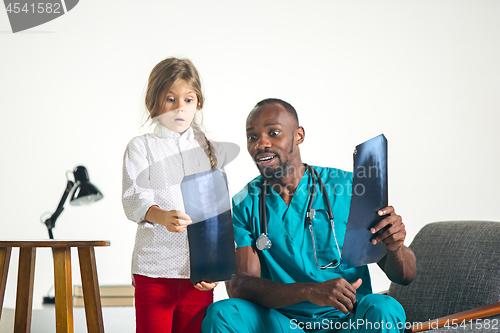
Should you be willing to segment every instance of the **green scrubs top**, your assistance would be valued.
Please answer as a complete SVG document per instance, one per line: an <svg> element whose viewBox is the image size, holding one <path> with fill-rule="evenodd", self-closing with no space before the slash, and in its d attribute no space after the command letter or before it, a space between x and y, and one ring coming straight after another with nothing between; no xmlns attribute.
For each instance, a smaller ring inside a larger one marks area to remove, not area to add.
<svg viewBox="0 0 500 333"><path fill-rule="evenodd" d="M372 293L369 271L367 266L345 269L342 264L334 269L320 269L315 262L313 244L310 230L306 222L306 215L312 183L311 176L306 170L288 207L275 190L268 186L266 200L266 208L268 224L268 236L272 243L272 248L258 252L261 265L261 277L280 283L309 282L322 282L340 277L352 283L361 278L363 283L357 290L356 296L358 300L365 295ZM233 197L233 221L235 242L238 248L254 245L261 234L261 222L259 218L259 195L262 183L262 176L258 176L241 191ZM352 172L331 168L315 167L324 183L332 209L336 236L341 250L343 245L350 205L352 190ZM328 216L328 208L317 181L316 183L316 193L312 207L316 212L313 222L313 228L318 265L326 265L335 259L339 260L339 255ZM301 316L311 318L338 318L346 316L335 308L319 306L309 302L304 302L276 310L288 316Z"/></svg>

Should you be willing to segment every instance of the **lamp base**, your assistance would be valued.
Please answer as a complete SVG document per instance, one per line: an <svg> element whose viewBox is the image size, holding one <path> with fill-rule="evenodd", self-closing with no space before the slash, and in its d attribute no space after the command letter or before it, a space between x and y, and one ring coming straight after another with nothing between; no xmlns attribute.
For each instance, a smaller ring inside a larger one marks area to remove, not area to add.
<svg viewBox="0 0 500 333"><path fill-rule="evenodd" d="M55 297L53 296L45 296L44 295L42 304L55 304Z"/></svg>

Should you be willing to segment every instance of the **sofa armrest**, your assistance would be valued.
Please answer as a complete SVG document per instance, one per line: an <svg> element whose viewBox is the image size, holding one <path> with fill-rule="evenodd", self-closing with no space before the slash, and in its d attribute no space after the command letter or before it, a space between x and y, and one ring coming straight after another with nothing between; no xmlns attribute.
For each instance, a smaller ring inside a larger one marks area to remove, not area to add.
<svg viewBox="0 0 500 333"><path fill-rule="evenodd" d="M425 330L434 329L438 327L442 327L448 323L449 325L459 323L465 320L466 321L490 316L500 314L500 302L496 302L490 304L450 315L436 319L424 322L418 325L412 326L411 332L417 332Z"/></svg>

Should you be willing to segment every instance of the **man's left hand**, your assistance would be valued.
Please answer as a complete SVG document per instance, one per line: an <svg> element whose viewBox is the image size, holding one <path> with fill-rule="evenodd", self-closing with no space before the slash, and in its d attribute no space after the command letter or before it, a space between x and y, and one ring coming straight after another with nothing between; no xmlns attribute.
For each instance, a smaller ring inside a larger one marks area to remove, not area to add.
<svg viewBox="0 0 500 333"><path fill-rule="evenodd" d="M396 251L403 245L406 235L405 225L402 221L402 217L395 213L394 207L388 206L378 211L378 215L382 216L385 215L389 215L382 220L378 223L372 228L370 230L371 234L376 234L380 230L385 227L387 227L387 229L372 239L372 244L385 243L389 251Z"/></svg>

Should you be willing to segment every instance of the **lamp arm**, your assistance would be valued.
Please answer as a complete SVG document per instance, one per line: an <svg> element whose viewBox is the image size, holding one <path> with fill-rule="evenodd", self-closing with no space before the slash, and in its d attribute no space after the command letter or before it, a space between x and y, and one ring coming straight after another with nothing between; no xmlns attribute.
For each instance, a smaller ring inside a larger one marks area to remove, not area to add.
<svg viewBox="0 0 500 333"><path fill-rule="evenodd" d="M64 209L64 204L70 192L74 185L73 181L68 180L65 191L64 192L57 207L55 212L47 219L44 222L48 229L50 239L53 239L52 230L55 226L55 223L57 219Z"/></svg>

